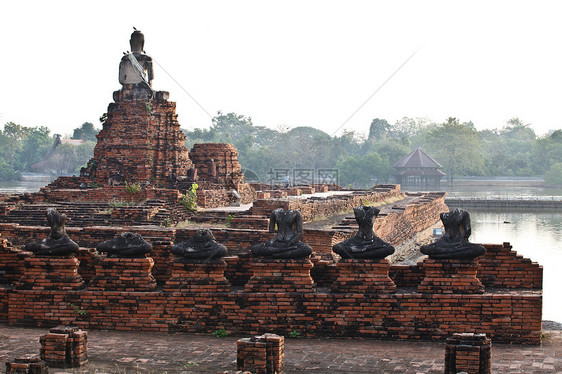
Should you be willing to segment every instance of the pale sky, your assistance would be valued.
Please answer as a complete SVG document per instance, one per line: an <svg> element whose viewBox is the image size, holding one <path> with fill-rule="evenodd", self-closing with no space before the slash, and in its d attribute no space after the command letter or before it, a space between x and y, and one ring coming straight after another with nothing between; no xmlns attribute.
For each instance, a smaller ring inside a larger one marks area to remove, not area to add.
<svg viewBox="0 0 562 374"><path fill-rule="evenodd" d="M27 126L47 126L55 133L67 134L87 120L100 128L99 118L112 100L112 91L119 89L118 66L123 52L129 50L129 38L134 26L145 34L145 50L156 62L153 88L170 92L170 100L175 101L182 128L209 127L216 111L233 112L252 117L254 124L273 128L311 126L333 134L339 128L367 133L372 118L384 118L393 123L402 117L426 117L435 122L442 122L451 115L474 123L478 129L502 127L509 118L518 117L531 124L539 135L562 127L562 21L562 2L552 1L257 1L4 1L0 2L1 59L0 124L12 121ZM412 58L342 127L343 123L413 54ZM183 88L179 87L162 69L166 70ZM192 95L205 110L201 109L185 91Z"/></svg>

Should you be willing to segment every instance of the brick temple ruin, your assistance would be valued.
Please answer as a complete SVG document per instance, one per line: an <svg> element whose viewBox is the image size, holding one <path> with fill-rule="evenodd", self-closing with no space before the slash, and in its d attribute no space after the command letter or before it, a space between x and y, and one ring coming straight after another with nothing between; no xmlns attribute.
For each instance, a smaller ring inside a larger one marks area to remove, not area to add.
<svg viewBox="0 0 562 374"><path fill-rule="evenodd" d="M455 333L484 333L495 342L540 344L542 305L542 267L512 251L509 243L485 245L486 254L471 262L425 260L411 265L398 264L412 249L432 240L423 234L440 225L439 214L448 211L443 193L403 194L398 185L379 185L370 190L345 190L333 184L284 187L245 183L235 148L230 144L198 144L188 151L168 92L152 92L151 83L153 76L150 57L143 54L136 39L131 42L132 53L123 57L120 67L121 90L115 92L91 160L78 177L61 177L36 193L6 196L0 201L0 321L19 326L46 326L71 325L86 329L103 329L209 333L222 328L232 333L249 334L301 332L302 336L354 336L400 339L447 339ZM313 250L312 256L298 260L264 260L253 257L249 248L274 237L268 230L270 213L277 208L298 210L304 222L303 239ZM349 212L361 205L377 205L382 210L374 222L374 232L397 249L395 253L382 261L342 260L331 250L333 245L353 236L358 228ZM69 217L67 233L79 246L78 253L68 256L40 256L21 250L25 244L45 238L49 231L44 215L46 208L54 208ZM201 227L210 228L217 241L228 248L228 255L219 260L182 263L170 252L170 245L190 239ZM95 249L98 244L126 232L135 232L151 243L153 252L142 258L118 259L101 256ZM194 212L184 207L181 200L193 183L198 183L197 202L201 209ZM190 225L175 228L175 223L189 219Z"/></svg>

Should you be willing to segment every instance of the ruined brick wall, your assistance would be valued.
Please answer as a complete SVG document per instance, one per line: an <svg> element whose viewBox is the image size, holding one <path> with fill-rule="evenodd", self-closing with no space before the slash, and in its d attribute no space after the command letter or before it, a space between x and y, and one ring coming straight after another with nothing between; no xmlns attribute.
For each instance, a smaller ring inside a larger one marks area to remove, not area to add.
<svg viewBox="0 0 562 374"><path fill-rule="evenodd" d="M244 178L241 172L241 167L238 161L238 152L233 144L225 143L205 143L203 144L195 144L189 152L189 156L198 172L198 178L203 181L207 181L217 182L221 184L237 184L244 183ZM216 179L213 181L209 173L209 166L211 158L214 160L216 169Z"/></svg>
<svg viewBox="0 0 562 374"><path fill-rule="evenodd" d="M181 130L175 111L176 104L170 101L160 100L147 101L139 100L126 100L116 103L111 103L108 108L107 118L103 125L103 128L97 136L98 140L94 150L94 157L89 161L86 173L96 182L103 185L108 184L109 177L114 174L120 174L128 183L136 183L146 181L150 181L168 186L172 180L178 177L187 175L187 170L193 165L189 159L188 151L184 144L185 136Z"/></svg>
<svg viewBox="0 0 562 374"><path fill-rule="evenodd" d="M194 166L197 170L199 188L197 194L197 203L199 207L209 208L227 206L235 200L231 190L235 190L240 194L241 198L240 202L244 204L251 203L255 197L255 191L249 184L245 183L245 179L242 173L240 164L238 160L238 152L233 144L225 143L203 143L194 145L189 154ZM210 160L214 160L216 174L214 177L209 174Z"/></svg>
<svg viewBox="0 0 562 374"><path fill-rule="evenodd" d="M91 185L91 179L86 177L68 176L59 176L56 180L52 182L42 189L51 189L55 188L66 189L79 189L81 185L85 184L86 185Z"/></svg>
<svg viewBox="0 0 562 374"><path fill-rule="evenodd" d="M250 213L257 216L269 216L273 210L278 208L299 210L305 222L318 218L331 216L339 214L343 212L350 211L354 208L361 205L377 203L400 195L400 190L399 185L393 185L392 188L381 188L370 191L353 191L352 193L343 195L335 195L324 198L306 199L279 199L255 200Z"/></svg>
<svg viewBox="0 0 562 374"><path fill-rule="evenodd" d="M389 272L389 276L395 283L399 287L418 287L424 278L425 273L423 269L422 262L415 265L392 265Z"/></svg>
<svg viewBox="0 0 562 374"><path fill-rule="evenodd" d="M0 321L4 322L8 321L9 301L9 295L11 291L11 289L3 287L0 287Z"/></svg>
<svg viewBox="0 0 562 374"><path fill-rule="evenodd" d="M450 211L444 203L444 193L434 193L432 194L422 194L417 198L407 203L398 202L389 209L384 209L375 220L374 225L374 231L380 238L394 245L399 245L409 238L413 232L419 232L428 228L439 221L439 214Z"/></svg>
<svg viewBox="0 0 562 374"><path fill-rule="evenodd" d="M537 263L517 254L517 252L512 250L511 244L507 242L500 245L488 244L483 244L486 249L486 253L477 259L480 265L478 277L485 286L489 287L534 289L541 289L543 284L543 268Z"/></svg>
<svg viewBox="0 0 562 374"><path fill-rule="evenodd" d="M128 192L125 186L104 186L104 187L88 189L44 189L43 191L46 201L55 202L61 201L64 202L70 201L101 202L107 203L114 200L129 201L142 201L148 199L159 199L171 202L177 202L180 196L180 191L173 189L151 188L142 189L137 193L132 193Z"/></svg>
<svg viewBox="0 0 562 374"><path fill-rule="evenodd" d="M303 241L308 244L319 257L327 259L332 259L334 254L332 250L333 245L349 238L355 234L352 232L345 232L333 230L317 230L303 229Z"/></svg>
<svg viewBox="0 0 562 374"><path fill-rule="evenodd" d="M5 239L0 239L0 284L13 284L23 276L23 261L26 256L26 254L12 248L12 244Z"/></svg>
<svg viewBox="0 0 562 374"><path fill-rule="evenodd" d="M220 326L233 333L257 334L268 331L284 334L294 330L300 331L304 336L355 336L408 339L444 339L457 331L485 333L498 342L540 344L542 294L534 281L530 284L520 284L525 290L494 289L483 294L423 294L411 289L418 285L424 275L418 266L391 266L390 275L400 289L395 293L372 294L354 293L332 293L326 290L337 276L337 267L326 261L313 259L313 264L322 270L315 276L313 267L311 275L324 290L305 292L252 292L237 290L230 292L166 292L162 291L130 292L85 289L64 291L52 290L25 290L0 287L0 319L14 325L31 326L73 325L85 328L162 331L178 331L210 333ZM138 228L140 234L154 244L154 261L164 266L153 275L165 280L167 266L172 260L167 249L173 237L178 241L192 236L192 229ZM489 250L484 261L484 274L496 280L507 279L505 274L516 274L527 262L512 254L506 255L509 245L489 247L505 248L499 251ZM228 266L224 275L235 286L244 286L251 273L251 258L245 253L224 258ZM71 237L96 243L111 238L124 228L115 228L106 232L103 228L72 229ZM263 241L269 233L226 229L214 231L220 242L239 242L240 238L254 235L252 240ZM92 277L93 253L81 248L78 256L87 268L78 269L88 283ZM526 270L532 280L542 274L542 267L531 263ZM35 228L39 234L45 234L45 230ZM487 261L496 265L492 267L485 265ZM283 288L283 282L275 286Z"/></svg>
<svg viewBox="0 0 562 374"><path fill-rule="evenodd" d="M190 293L186 292L132 292L76 290L70 292L18 290L9 293L8 323L19 326L51 326L59 324L73 325L86 329L101 329L159 331L165 332L178 331L209 334L220 326L232 333L257 334L270 331L284 336L294 329L306 337L321 336L343 336L385 338L443 340L458 331L485 333L498 343L540 344L542 295L516 291L473 295L403 293L399 291L393 294L339 294L316 292L277 293L257 292ZM86 313L77 313L77 308Z"/></svg>
<svg viewBox="0 0 562 374"><path fill-rule="evenodd" d="M223 187L211 189L206 190L204 189L199 189L197 192L197 206L203 208L209 208L222 207L230 205L234 200L233 194L231 193L232 189L227 189Z"/></svg>
<svg viewBox="0 0 562 374"><path fill-rule="evenodd" d="M543 271L543 267L537 263L520 255L515 251L511 250L512 246L508 242L501 244L482 244L486 250L485 254L477 258L479 269L477 276L485 287L489 287L509 289L542 289ZM424 277L423 262L413 265L392 265L390 271L390 276L399 287L416 287L420 284Z"/></svg>

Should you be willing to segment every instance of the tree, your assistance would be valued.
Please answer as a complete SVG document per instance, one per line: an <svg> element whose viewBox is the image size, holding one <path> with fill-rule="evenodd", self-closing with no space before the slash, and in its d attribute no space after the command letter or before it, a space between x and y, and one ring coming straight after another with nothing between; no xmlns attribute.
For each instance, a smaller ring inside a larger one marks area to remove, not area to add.
<svg viewBox="0 0 562 374"><path fill-rule="evenodd" d="M81 144L77 146L75 151L76 155L76 162L74 166L73 164L74 173L77 174L79 173L81 168L87 165L87 162L92 158L94 154L94 149L97 142L91 141L86 141Z"/></svg>
<svg viewBox="0 0 562 374"><path fill-rule="evenodd" d="M545 183L549 185L554 185L558 186L562 185L562 163L560 162L552 165L546 173L545 176Z"/></svg>
<svg viewBox="0 0 562 374"><path fill-rule="evenodd" d="M233 113L224 114L220 111L218 111L216 116L212 118L212 128L216 133L218 138L223 140L223 142L236 143L244 139L252 138L253 132L253 125L251 117L247 117Z"/></svg>
<svg viewBox="0 0 562 374"><path fill-rule="evenodd" d="M562 159L562 130L556 130L551 135L540 138L536 140L533 146L533 164L534 168L538 174L545 173L553 165L561 161Z"/></svg>
<svg viewBox="0 0 562 374"><path fill-rule="evenodd" d="M429 122L426 118L414 118L404 117L397 121L391 128L389 134L390 137L399 138L408 138L412 139L426 127L431 124Z"/></svg>
<svg viewBox="0 0 562 374"><path fill-rule="evenodd" d="M498 149L503 148L503 162L505 165L504 175L531 175L536 173L532 164L531 160L533 152L533 145L536 140L536 135L529 124L524 124L519 118L515 117L507 121L506 125L499 131L500 140Z"/></svg>
<svg viewBox="0 0 562 374"><path fill-rule="evenodd" d="M405 145L401 140L394 138L386 139L370 147L370 152L376 152L384 159L388 160L389 164L391 165L398 161L406 155L411 151L410 145Z"/></svg>
<svg viewBox="0 0 562 374"><path fill-rule="evenodd" d="M99 130L95 128L93 124L89 122L85 122L79 127L74 129L73 132L72 139L80 139L86 141L92 141L96 142L97 140L96 135L98 134Z"/></svg>
<svg viewBox="0 0 562 374"><path fill-rule="evenodd" d="M461 124L457 118L449 117L446 122L436 127L428 133L426 141L430 148L429 152L445 167L450 186L452 184L455 176L459 174L467 174L471 172L481 170L483 162L478 141L477 133L473 127L465 124Z"/></svg>
<svg viewBox="0 0 562 374"><path fill-rule="evenodd" d="M27 132L27 136L23 139L22 144L21 151L19 154L19 158L22 170L29 170L30 166L40 161L48 151L52 145L53 139L50 135L50 130L44 126L41 127L29 128Z"/></svg>
<svg viewBox="0 0 562 374"><path fill-rule="evenodd" d="M354 187L369 187L373 185L380 179L386 179L391 172L391 168L388 161L383 160L379 154L375 152L371 152L363 156L352 155L348 157L342 158L337 162L337 167L339 172L340 182L341 185L350 185Z"/></svg>
<svg viewBox="0 0 562 374"><path fill-rule="evenodd" d="M391 127L389 123L384 119L376 118L372 120L369 130L368 140L373 143L383 140L387 135Z"/></svg>
<svg viewBox="0 0 562 374"><path fill-rule="evenodd" d="M7 122L4 127L3 135L7 137L9 141L8 144L10 163L11 168L15 170L15 165L16 153L21 150L22 142L23 138L27 135L28 128L11 122Z"/></svg>

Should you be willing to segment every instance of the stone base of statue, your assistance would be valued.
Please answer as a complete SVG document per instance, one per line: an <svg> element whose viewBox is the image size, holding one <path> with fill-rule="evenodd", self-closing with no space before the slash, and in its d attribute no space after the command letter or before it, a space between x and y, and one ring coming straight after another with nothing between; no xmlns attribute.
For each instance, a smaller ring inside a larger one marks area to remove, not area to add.
<svg viewBox="0 0 562 374"><path fill-rule="evenodd" d="M252 258L252 267L253 275L245 286L245 292L266 292L270 293L291 292L314 292L316 288L313 280L310 274L310 271L313 265L309 258L308 257L300 259L288 259Z"/></svg>
<svg viewBox="0 0 562 374"><path fill-rule="evenodd" d="M22 290L74 290L84 288L84 281L78 273L78 269L80 261L73 256L69 257L49 256L31 256L24 259L24 274L16 284L16 288Z"/></svg>
<svg viewBox="0 0 562 374"><path fill-rule="evenodd" d="M340 259L337 264L338 278L333 282L331 290L335 293L392 293L396 291L396 285L389 276L390 263L386 260L352 259Z"/></svg>
<svg viewBox="0 0 562 374"><path fill-rule="evenodd" d="M90 283L88 290L95 290L120 291L153 291L156 287L156 281L151 272L154 263L153 259L149 257L133 258L110 258L106 257L101 259L95 265L96 274Z"/></svg>
<svg viewBox="0 0 562 374"><path fill-rule="evenodd" d="M461 260L457 259L437 260L428 258L423 263L423 268L425 272L425 276L418 288L418 292L423 293L484 293L484 288L477 276L479 265L476 260Z"/></svg>
<svg viewBox="0 0 562 374"><path fill-rule="evenodd" d="M172 264L170 268L170 277L166 282L163 288L164 291L173 292L173 291L192 292L230 292L230 285L224 275L225 270L227 265L225 261L221 259L207 260L194 260L176 259Z"/></svg>

